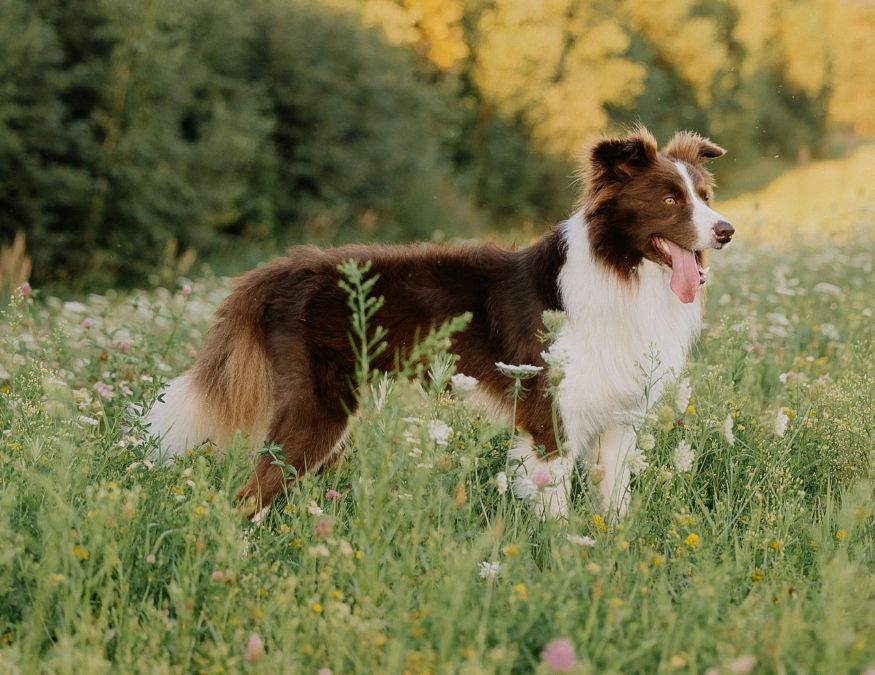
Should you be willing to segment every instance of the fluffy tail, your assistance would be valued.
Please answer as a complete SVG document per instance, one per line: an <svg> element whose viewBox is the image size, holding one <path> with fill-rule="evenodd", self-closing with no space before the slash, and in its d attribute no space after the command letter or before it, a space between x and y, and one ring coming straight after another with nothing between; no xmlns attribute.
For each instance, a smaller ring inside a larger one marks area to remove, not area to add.
<svg viewBox="0 0 875 675"><path fill-rule="evenodd" d="M151 433L161 439L162 459L180 455L192 447L209 440L219 445L228 444L239 429L254 443L261 443L266 438L273 393L272 371L261 323L266 289L264 270L257 270L243 277L238 286L217 310L217 322L210 331L194 367L183 375L169 382L147 416Z"/></svg>

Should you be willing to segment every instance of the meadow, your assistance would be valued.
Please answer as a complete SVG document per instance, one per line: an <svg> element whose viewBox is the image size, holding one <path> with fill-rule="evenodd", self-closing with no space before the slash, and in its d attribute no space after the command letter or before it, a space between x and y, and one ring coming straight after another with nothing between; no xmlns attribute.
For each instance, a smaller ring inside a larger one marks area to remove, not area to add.
<svg viewBox="0 0 875 675"><path fill-rule="evenodd" d="M426 366L406 378L373 375L362 389L362 407L345 458L335 469L298 481L259 525L242 518L232 498L252 469L253 458L240 439L229 448L198 447L174 463L160 464L140 416L165 381L189 367L230 281L207 274L163 288L60 300L30 288L15 293L0 322L0 673L184 672L419 673L861 673L875 668L875 331L875 193L875 149L866 146L848 159L803 166L760 191L721 205L739 230L735 244L713 257L704 330L690 361L684 385L669 393L640 429L631 514L614 528L592 511L581 466L568 524L538 521L530 505L515 498L503 479L511 429L471 408L441 339L425 350Z"/></svg>

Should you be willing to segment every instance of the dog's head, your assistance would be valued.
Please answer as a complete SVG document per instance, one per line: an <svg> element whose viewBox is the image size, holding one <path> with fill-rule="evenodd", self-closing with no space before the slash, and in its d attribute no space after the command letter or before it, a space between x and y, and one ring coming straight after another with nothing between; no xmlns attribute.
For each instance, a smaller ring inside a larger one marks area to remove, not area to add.
<svg viewBox="0 0 875 675"><path fill-rule="evenodd" d="M726 152L710 140L692 132L678 132L660 153L655 138L644 127L639 127L625 137L605 139L593 146L586 161L585 174L587 185L584 206L594 252L605 262L625 274L631 274L643 258L672 269L671 288L683 303L693 302L698 287L705 279L701 264L701 252L708 248L721 248L731 240L735 229L711 205L714 181L703 162L722 156Z"/></svg>

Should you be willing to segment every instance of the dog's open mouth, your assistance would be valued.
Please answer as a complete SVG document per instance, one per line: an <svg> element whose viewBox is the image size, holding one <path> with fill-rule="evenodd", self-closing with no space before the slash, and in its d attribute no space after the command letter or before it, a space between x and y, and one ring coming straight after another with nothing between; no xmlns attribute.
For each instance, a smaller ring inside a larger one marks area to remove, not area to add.
<svg viewBox="0 0 875 675"><path fill-rule="evenodd" d="M672 290L683 303L693 303L699 286L705 284L707 277L707 270L701 266L701 252L684 248L672 241L655 235L651 240L654 249L659 257L672 271L670 286Z"/></svg>

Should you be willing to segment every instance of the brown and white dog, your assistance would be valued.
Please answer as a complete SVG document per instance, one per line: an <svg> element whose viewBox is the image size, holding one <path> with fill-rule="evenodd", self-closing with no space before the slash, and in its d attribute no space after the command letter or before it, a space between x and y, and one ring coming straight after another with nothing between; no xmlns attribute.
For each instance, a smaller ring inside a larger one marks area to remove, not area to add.
<svg viewBox="0 0 875 675"><path fill-rule="evenodd" d="M171 382L148 415L151 427L169 456L208 440L224 445L238 429L257 444L268 441L282 446L286 461L301 474L331 464L340 454L349 416L357 406L352 380L356 361L349 342L350 316L337 265L347 259L370 260L379 278L373 293L386 299L374 322L388 329L389 347L374 365L385 370L431 328L468 311L474 319L453 341L459 372L478 378L480 392L500 405L509 384L495 363L544 365L543 344L538 339L544 310L565 310L567 319L550 351L562 357L565 375L556 395L562 437L570 448L570 457L557 448L545 371L528 383L529 394L517 404L517 425L524 431L510 454L516 494L533 498L539 512L561 517L567 513L569 485L574 460L589 463L598 509L617 517L627 509L629 473L624 460L636 444L634 425L683 369L688 350L701 325L701 302L694 302L705 277L700 255L706 248L723 248L735 231L711 206L713 179L702 162L725 154L722 148L693 132L677 133L661 153L652 134L641 126L625 137L602 140L592 148L584 166L586 188L578 212L526 249L506 250L491 246L353 246L324 250L306 246L243 276L216 314L218 318L192 370ZM239 496L265 508L283 488L285 474L264 455ZM551 484L535 491L530 478L537 471L548 472Z"/></svg>

